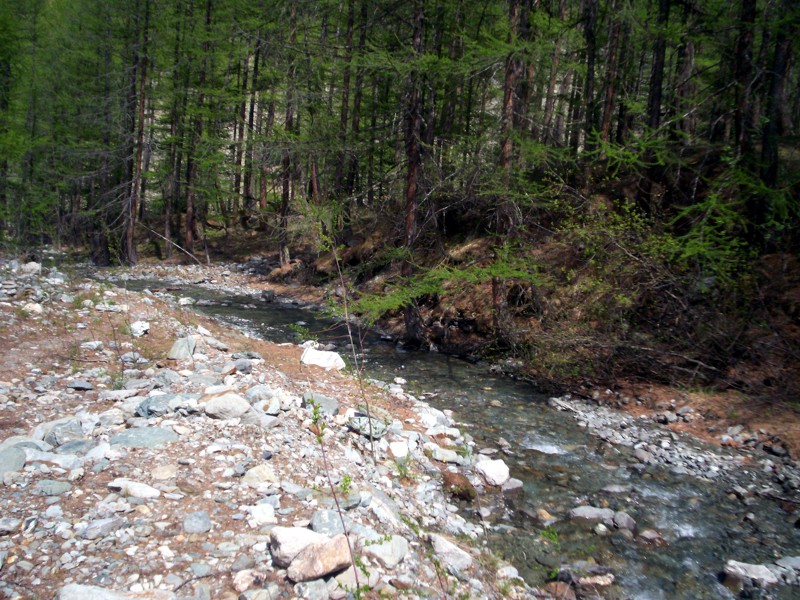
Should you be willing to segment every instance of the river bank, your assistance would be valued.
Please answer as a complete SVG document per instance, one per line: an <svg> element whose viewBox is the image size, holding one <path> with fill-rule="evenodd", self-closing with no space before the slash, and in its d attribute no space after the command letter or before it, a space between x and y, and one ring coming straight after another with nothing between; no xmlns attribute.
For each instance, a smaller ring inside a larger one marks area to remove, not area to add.
<svg viewBox="0 0 800 600"><path fill-rule="evenodd" d="M441 466L429 456L464 441L449 416L393 389L370 385L363 394L353 377L301 364L302 347L257 341L156 295L132 292L30 263L4 261L2 268L2 375L0 379L0 438L3 514L0 524L1 593L10 598L266 598L270 597L341 598L358 592L366 597L401 594L416 597L533 597L536 593L516 577L516 570L480 548L480 527L461 519L442 486ZM372 444L360 410L367 398L375 417Z"/></svg>
<svg viewBox="0 0 800 600"><path fill-rule="evenodd" d="M174 286L173 292L161 291L142 295L125 290L125 279L131 272L98 274L102 278L112 274L118 288L86 280L77 287L70 283L65 293L73 297L66 303L59 289L45 290L41 295L42 316L38 318L23 307L30 301L23 292L30 287L35 294L37 285L61 278L46 274L16 275L7 279L23 282L8 304L23 328L30 326L28 345L13 338L20 351L9 354L5 361L12 365L17 358L39 350L40 324L53 333L63 330L52 326L54 322L79 320L63 329L67 346L86 336L86 330L103 333L89 338L106 338L106 348L88 347L80 351L101 352L96 356L72 355L72 359L103 362L112 367L117 363L122 349L150 359L151 364L122 371L121 375L135 381L168 378L169 386L143 386L127 400L117 400L110 405L124 411L124 421L116 424L117 434L143 427L178 430L179 440L168 443L167 452L180 470L164 482L151 480L146 471L122 464L121 472L130 480L127 469L133 469L133 480L157 489L168 500L184 505L189 496L175 479L186 466L190 472L212 473L211 477L193 477L199 481L198 489L206 488L205 498L217 511L204 510L214 524L208 532L192 535L195 546L206 535L222 534L215 547L211 540L200 546L208 551L220 552L220 545L232 539L235 546L239 542L238 530L245 522L251 527L253 508L265 503L277 503L272 512L281 525L290 523L293 532L325 526L318 522L336 520L331 513L330 497L326 501L324 491L330 483L321 465L323 447L316 444L319 422L315 423L314 412L303 399L311 393L334 413L323 417L326 423L322 438L334 471L331 481L335 490L358 491L359 504L348 508L346 516L355 521L355 526L371 527L375 533L372 542L388 541L385 536L402 537L410 548L393 570L369 554L373 545L367 536L362 536L361 550L367 553L367 566L376 566L382 576L373 588L374 593L399 593L404 580L399 577L404 574L423 587L411 589L418 595L448 596L456 592L473 597L508 597L511 593L523 597L546 597L547 590L552 594L575 594L579 597L622 598L621 591L614 586L614 569L593 561L594 565L556 562L552 565L561 569L560 581L551 582L546 590L530 589L513 577L517 570L501 563L489 553L474 554L476 546L481 549L483 535L509 531L510 516L504 507L508 500L513 504L514 491L520 482L507 481L508 472L498 474L487 468L498 456L512 462L517 451L500 444L493 448L477 443L455 423L449 415L418 402L405 388L403 379L369 387L379 421L388 427L386 434L378 443L378 461L374 462L367 438L351 428L348 416L363 402L358 388L351 379L334 372L319 371L316 367L301 366L299 358L302 349L293 344L277 345L246 337L215 321L206 319L191 310L192 300L182 296L178 288L186 284L202 286L229 294L251 295L253 308L264 302L295 302L299 305L319 306L308 290L298 289L275 290L238 271L235 265L210 267L159 267L145 266L133 272L132 276L159 280L165 288ZM690 423L696 418L687 407L674 403L664 407L658 412L641 418L609 408L609 399L624 403L626 397L599 389L595 399L561 397L550 399L553 406L572 415L579 427L592 431L601 448L631 448L635 457L625 471L658 478L661 471L668 470L680 476L714 482L740 501L743 522L747 525L748 505L770 493L777 501L790 502L796 497L798 479L795 465L788 455L767 454L763 445L729 449L728 454L721 457L686 441L682 433L675 430L676 423ZM531 512L538 561L549 565L559 541L537 536L536 531L555 522L570 524L585 522L597 525L588 539L612 535L632 547L673 542L668 531L650 528L644 517L637 523L630 514L640 519L635 508L642 490L623 481L618 485L607 486L600 497L587 496L577 502L559 506L541 506ZM740 563L734 553L718 564L720 574L724 569L735 583L748 590L776 585L791 586L798 583L791 556L781 551L773 560L763 564ZM250 547L261 561L249 567L245 562L234 565L239 556L217 563L222 557L212 554L207 560L224 567L212 572L222 578L234 579L234 573L244 564L256 572L266 564L266 580L270 578L276 565L270 530L276 523L263 523L258 526L258 540ZM220 420L211 418L207 408L197 409L208 395L231 391L248 401L249 406L242 415ZM276 479L263 488L255 488L257 501L238 489L240 481L257 462L279 466ZM455 491L462 495L474 485L481 500L465 512L475 512L477 518L466 520L460 516L467 502L446 496L441 482L442 470L466 477L455 482ZM157 573L150 572L127 584L121 579L115 583L120 588L136 592L161 587L164 592L182 584L179 592L188 591L188 585L172 577L167 585L163 571L155 586ZM440 541L437 548L429 534L436 531L456 535L462 540L473 539L464 548L473 560L464 571L463 555L455 553L453 565L447 565L447 547ZM195 348L194 357L174 365L164 358L176 340L194 338L206 346ZM83 379L99 390L98 395L111 392L107 388L120 386L119 373L93 374L84 370L72 374ZM338 597L332 579L328 578L324 592L320 584L292 589L293 593L306 597ZM191 447L205 448L199 454L205 458L200 467L182 463L194 457L193 450L184 448L172 454L174 446L183 443L184 427L189 428ZM380 518L380 497L376 492L383 492L387 497L386 505L398 508L394 518L400 523L384 523ZM27 369L19 372L19 378L27 387L36 384L41 374L22 364ZM442 572L435 568L426 572L431 552L453 578L442 585ZM66 525L51 525L80 538L84 520ZM32 535L46 536L40 531L20 532L25 522L21 521L9 537L27 540ZM231 510L238 509L227 521L213 521L225 501ZM148 333L138 338L134 333L134 327L139 317L151 324ZM113 439L112 431L97 426L96 421L90 438ZM290 590L292 581L278 568L274 583ZM556 451L528 439L520 443L545 454ZM32 480L23 483L22 489L30 489L40 472L26 464L26 476L34 474ZM213 598L224 592L232 593L229 587L217 587L211 590L199 587L199 594L208 591ZM297 483L297 463L314 465L313 470L299 474L306 479ZM53 394L49 388L37 394L35 388L27 393L32 397L42 396L51 403ZM136 510L152 501L132 502L120 487L121 496ZM235 358L234 352L259 352L260 358ZM50 422L58 415L53 412L47 415L37 414L36 420ZM119 527L103 538L106 543L121 536ZM49 353L38 358L44 362L51 361L56 347L51 344ZM361 502L365 485L372 500L364 507ZM179 536L186 537L185 524L173 523ZM183 564L184 577L195 577L192 561L187 569ZM75 400L93 398L93 390L84 390ZM244 597L257 597L258 584L253 584ZM158 559L161 546L157 546L144 555ZM191 379L200 375L216 378L213 383L205 379L199 384ZM164 402L158 400L164 393L182 397ZM731 536L748 535L738 526L731 529ZM265 397L252 401L263 391L249 392L266 385ZM239 555L250 554L246 543L238 548ZM144 457L166 455L163 447ZM83 419L79 406L69 417ZM170 540L165 546L180 545L184 540ZM270 508L255 508L256 514L269 513ZM34 564L33 572L39 573L38 567L27 557L21 562ZM12 549L12 565L21 559ZM178 578L181 568L178 560L178 568L169 572ZM140 556L141 539L132 556ZM792 527L788 511L784 527ZM487 464L479 469L475 464L481 459ZM127 346L119 350L109 349L110 345ZM181 379L170 381L173 377L168 371L178 374ZM546 553L549 546L551 556L540 556L542 549ZM184 494L181 498L167 497L167 494ZM117 311L111 307L124 305L128 308ZM407 454L413 458L409 463L401 458ZM500 485L504 486L507 494L497 492ZM20 412L13 401L8 408ZM771 538L781 535L779 526ZM229 346L227 350L220 350L219 343ZM227 388L222 390L214 390L220 383ZM92 300L93 305L84 305L84 300ZM46 552L52 552L52 548L45 543ZM80 551L85 552L84 544L79 544ZM285 397L292 398L284 407ZM230 572L223 572L230 562ZM190 583L204 583L204 578ZM84 323L85 327L79 329L77 323ZM267 452L272 458L263 459ZM27 428L16 426L21 432ZM742 436L743 430L733 434ZM196 394L197 398L184 398Z"/></svg>

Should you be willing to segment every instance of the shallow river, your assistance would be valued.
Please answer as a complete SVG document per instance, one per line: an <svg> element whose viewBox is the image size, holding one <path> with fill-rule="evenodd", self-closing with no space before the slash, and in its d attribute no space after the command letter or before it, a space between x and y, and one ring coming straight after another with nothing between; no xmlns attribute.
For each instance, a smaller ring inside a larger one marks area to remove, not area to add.
<svg viewBox="0 0 800 600"><path fill-rule="evenodd" d="M485 520L492 547L519 569L521 575L532 585L539 585L560 566L589 561L612 569L616 586L600 591L604 598L663 599L712 599L736 597L718 582L718 574L728 559L754 563L770 563L783 556L800 556L800 530L793 525L797 517L785 513L773 502L751 495L746 504L728 494L731 483L671 474L665 467L653 466L637 471L630 447L610 447L577 423L571 414L549 407L546 397L528 385L488 373L486 367L434 353L407 353L371 334L366 338L364 361L368 376L390 382L397 376L407 379L407 389L440 409L451 409L463 430L473 437L477 448L500 448L502 437L510 444L502 455L515 477L525 482L522 494L485 501L484 508L492 511ZM268 304L246 297L227 296L201 288L182 288L179 294L201 299L199 309L269 340L281 342L301 340L293 327L299 323L322 342L330 341L342 347L348 342L342 329L331 328L331 322L313 312L277 302ZM661 547L646 546L613 529L606 535L597 535L590 524L573 522L563 518L572 507L586 502L628 512L636 521L638 530L655 529L668 543ZM800 598L800 587L771 588L772 598ZM562 519L548 525L536 517L540 508ZM128 282L132 289L163 287L163 282ZM477 521L475 506L462 506L462 515ZM699 452L717 451L697 441L688 442Z"/></svg>

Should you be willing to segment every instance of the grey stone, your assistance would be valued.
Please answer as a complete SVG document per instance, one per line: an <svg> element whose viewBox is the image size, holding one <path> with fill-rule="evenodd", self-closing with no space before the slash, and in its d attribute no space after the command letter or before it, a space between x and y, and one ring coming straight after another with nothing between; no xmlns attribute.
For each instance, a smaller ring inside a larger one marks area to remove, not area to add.
<svg viewBox="0 0 800 600"><path fill-rule="evenodd" d="M0 536L12 534L18 530L22 524L22 520L18 518L5 517L0 519Z"/></svg>
<svg viewBox="0 0 800 600"><path fill-rule="evenodd" d="M328 600L330 596L328 588L328 585L324 579L317 579L317 580L302 582L296 584L293 589L297 597L306 600Z"/></svg>
<svg viewBox="0 0 800 600"><path fill-rule="evenodd" d="M409 551L409 545L407 541L404 537L397 535L393 535L388 538L390 539L376 543L367 542L364 546L363 553L377 560L379 564L388 569L394 569L398 564L404 560Z"/></svg>
<svg viewBox="0 0 800 600"><path fill-rule="evenodd" d="M86 391L93 390L94 386L86 380L75 380L68 383L67 386L69 388L78 391Z"/></svg>
<svg viewBox="0 0 800 600"><path fill-rule="evenodd" d="M153 380L156 385L160 387L167 387L175 383L180 383L183 378L176 372L170 369L160 369Z"/></svg>
<svg viewBox="0 0 800 600"><path fill-rule="evenodd" d="M777 584L779 581L777 577L767 566L754 564L743 563L728 559L723 570L726 575L740 581L747 580L751 580L760 586L765 587Z"/></svg>
<svg viewBox="0 0 800 600"><path fill-rule="evenodd" d="M83 437L83 433L80 420L74 417L63 417L55 420L42 423L36 426L31 433L31 437L41 439L51 447L69 440Z"/></svg>
<svg viewBox="0 0 800 600"><path fill-rule="evenodd" d="M175 432L170 429L155 427L141 427L126 430L112 437L108 442L113 446L119 446L129 448L154 448L177 440L179 436Z"/></svg>
<svg viewBox="0 0 800 600"><path fill-rule="evenodd" d="M150 361L145 358L138 352L133 351L125 353L120 356L120 360L124 363L133 364L144 364Z"/></svg>
<svg viewBox="0 0 800 600"><path fill-rule="evenodd" d="M189 358L195 353L196 341L194 337L185 337L177 340L174 343L168 354L168 358L174 360L179 360Z"/></svg>
<svg viewBox="0 0 800 600"><path fill-rule="evenodd" d="M92 520L80 534L83 539L93 540L105 537L117 530L125 526L126 522L120 517L115 516L107 518Z"/></svg>
<svg viewBox="0 0 800 600"><path fill-rule="evenodd" d="M66 481L52 480L39 480L34 487L34 491L39 495L50 496L59 496L71 491L72 485Z"/></svg>
<svg viewBox="0 0 800 600"><path fill-rule="evenodd" d="M348 427L352 430L366 437L372 437L372 439L379 439L387 432L387 426L381 421L374 418L370 419L365 416L353 416L348 423Z"/></svg>
<svg viewBox="0 0 800 600"><path fill-rule="evenodd" d="M19 471L24 467L26 459L26 454L22 449L13 446L1 449L0 452L0 479L1 481L5 473Z"/></svg>
<svg viewBox="0 0 800 600"><path fill-rule="evenodd" d="M303 400L302 406L305 407L316 404L322 414L334 416L338 414L340 409L340 404L336 399L317 393L309 391L306 391L303 396L302 400Z"/></svg>
<svg viewBox="0 0 800 600"><path fill-rule="evenodd" d="M647 451L642 448L637 448L634 452L634 457L642 463L646 464L650 464L655 462L655 458L651 453Z"/></svg>
<svg viewBox="0 0 800 600"><path fill-rule="evenodd" d="M791 569L796 571L800 571L800 556L793 556L789 557L784 557L776 561L776 564L781 567L788 569Z"/></svg>
<svg viewBox="0 0 800 600"><path fill-rule="evenodd" d="M338 512L334 510L320 509L313 514L310 523L310 528L314 531L330 537L344 532L345 530ZM351 524L350 519L343 515L345 525L349 531Z"/></svg>
<svg viewBox="0 0 800 600"><path fill-rule="evenodd" d="M84 455L93 449L96 445L94 440L90 439L81 439L69 441L59 446L55 451L57 454L78 455Z"/></svg>
<svg viewBox="0 0 800 600"><path fill-rule="evenodd" d="M620 511L615 513L613 519L613 525L619 529L623 529L633 531L636 529L636 522L629 514Z"/></svg>
<svg viewBox="0 0 800 600"><path fill-rule="evenodd" d="M473 563L472 557L465 551L449 540L439 534L429 534L429 539L433 546L434 553L437 559L453 574L459 573L470 568Z"/></svg>
<svg viewBox="0 0 800 600"><path fill-rule="evenodd" d="M204 511L197 511L188 514L183 520L183 528L185 532L192 534L206 533L211 530L212 526L211 520L209 514Z"/></svg>
<svg viewBox="0 0 800 600"><path fill-rule="evenodd" d="M245 358L237 359L233 362L237 371L244 374L248 374L252 372L252 361Z"/></svg>
<svg viewBox="0 0 800 600"><path fill-rule="evenodd" d="M570 510L569 515L570 519L580 519L592 521L600 521L612 523L616 512L608 508L600 508L589 506L580 506Z"/></svg>
<svg viewBox="0 0 800 600"><path fill-rule="evenodd" d="M242 358L252 360L263 360L263 358L258 352L252 351L244 351L242 352L237 352L232 354L232 359L237 360Z"/></svg>
<svg viewBox="0 0 800 600"><path fill-rule="evenodd" d="M26 457L26 463L44 463L57 466L63 469L70 470L75 469L83 465L83 460L75 455L67 454L58 454L50 452L44 452L25 446L24 450Z"/></svg>
<svg viewBox="0 0 800 600"><path fill-rule="evenodd" d="M135 409L134 414L141 417L158 417L171 413L170 402L174 396L166 395L155 396L149 397L143 400Z"/></svg>
<svg viewBox="0 0 800 600"><path fill-rule="evenodd" d="M176 596L173 592L164 590L152 590L144 592L129 592L112 590L96 586L77 584L69 584L58 590L57 600L167 600L175 600Z"/></svg>

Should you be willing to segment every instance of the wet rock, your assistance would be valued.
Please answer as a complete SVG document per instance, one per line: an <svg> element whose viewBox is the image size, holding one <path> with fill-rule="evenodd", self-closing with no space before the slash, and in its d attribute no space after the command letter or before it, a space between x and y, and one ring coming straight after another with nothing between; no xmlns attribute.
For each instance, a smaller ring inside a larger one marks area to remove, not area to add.
<svg viewBox="0 0 800 600"><path fill-rule="evenodd" d="M600 521L609 523L613 523L615 513L612 509L606 508L599 508L586 505L577 507L570 510L569 515L569 519L579 519L591 521Z"/></svg>
<svg viewBox="0 0 800 600"><path fill-rule="evenodd" d="M789 557L784 557L776 561L776 564L781 567L786 569L790 569L796 571L800 571L800 556L793 556Z"/></svg>
<svg viewBox="0 0 800 600"><path fill-rule="evenodd" d="M301 550L292 561L287 570L287 575L292 581L299 582L314 580L342 570L351 564L348 542L343 533L329 540L310 544Z"/></svg>
<svg viewBox="0 0 800 600"><path fill-rule="evenodd" d="M738 581L745 581L750 580L761 587L765 587L778 584L779 581L777 577L767 566L763 565L743 563L733 560L728 560L725 565L723 571L726 576Z"/></svg>
<svg viewBox="0 0 800 600"><path fill-rule="evenodd" d="M613 519L613 523L616 528L632 531L636 530L636 521L628 514L624 512L615 512Z"/></svg>
<svg viewBox="0 0 800 600"><path fill-rule="evenodd" d="M444 448L432 442L428 442L424 444L424 450L435 460L445 463L464 465L467 461L455 451Z"/></svg>
<svg viewBox="0 0 800 600"><path fill-rule="evenodd" d="M442 474L444 491L462 500L471 501L475 499L477 495L475 488L465 475L457 472L453 472L444 470Z"/></svg>
<svg viewBox="0 0 800 600"><path fill-rule="evenodd" d="M483 477L487 484L495 486L501 486L509 480L510 476L509 468L501 458L494 460L483 460L475 465L475 470Z"/></svg>
<svg viewBox="0 0 800 600"><path fill-rule="evenodd" d="M667 545L666 540L656 531L652 529L645 529L639 533L638 538L637 538L640 542L656 546L663 546Z"/></svg>

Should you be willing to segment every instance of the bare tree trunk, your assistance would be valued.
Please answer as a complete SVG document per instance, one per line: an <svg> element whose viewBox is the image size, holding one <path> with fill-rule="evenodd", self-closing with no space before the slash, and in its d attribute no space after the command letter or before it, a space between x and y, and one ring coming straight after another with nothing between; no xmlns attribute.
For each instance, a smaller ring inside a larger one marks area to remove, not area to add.
<svg viewBox="0 0 800 600"><path fill-rule="evenodd" d="M736 147L740 156L746 157L750 155L752 148L751 131L753 124L753 108L751 103L753 79L753 50L754 24L756 16L756 0L741 0L740 28L735 51L735 63L736 103L734 121L734 131Z"/></svg>
<svg viewBox="0 0 800 600"><path fill-rule="evenodd" d="M616 86L616 82L618 74L618 63L620 32L621 26L619 21L616 17L612 17L609 33L608 52L605 82L605 95L601 128L601 138L603 142L608 142L610 135L612 117L614 110L614 106ZM611 4L611 10L616 11L616 1L613 0Z"/></svg>
<svg viewBox="0 0 800 600"><path fill-rule="evenodd" d="M288 143L284 151L282 161L282 199L279 220L280 266L288 266L290 261L290 254L288 244L288 217L291 199L291 187L292 171L291 148ZM293 59L290 59L287 81L285 125L287 133L291 132L294 127L295 64ZM290 21L289 44L294 47L296 40L296 7L293 3L290 10Z"/></svg>
<svg viewBox="0 0 800 600"><path fill-rule="evenodd" d="M670 0L659 0L659 5L656 26L658 31L655 39L647 109L648 125L651 129L657 129L660 123L662 93L663 95L663 79L665 63L666 39L664 30L668 22L670 6Z"/></svg>
<svg viewBox="0 0 800 600"><path fill-rule="evenodd" d="M197 229L197 196L196 192L197 184L197 161L194 154L202 137L203 123L202 114L195 115L190 151L187 161L187 185L186 218L184 233L184 249L192 255L194 251L194 242L199 236ZM205 16L206 38L203 42L203 61L198 82L199 89L197 102L198 108L202 107L205 101L205 86L210 66L210 37L212 18L212 0L206 0L206 12Z"/></svg>

